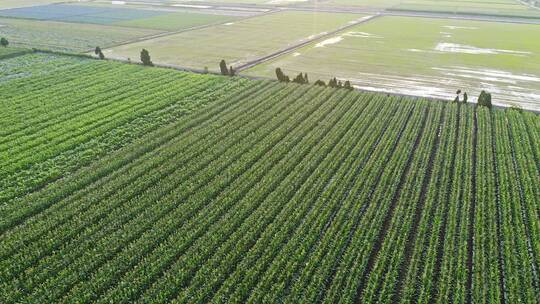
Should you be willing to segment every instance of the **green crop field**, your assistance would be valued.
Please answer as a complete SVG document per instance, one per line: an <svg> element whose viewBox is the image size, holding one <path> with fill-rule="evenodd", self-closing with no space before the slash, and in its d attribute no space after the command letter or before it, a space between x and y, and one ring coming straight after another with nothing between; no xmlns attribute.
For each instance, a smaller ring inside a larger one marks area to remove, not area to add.
<svg viewBox="0 0 540 304"><path fill-rule="evenodd" d="M140 50L144 48L149 51L154 62L159 63L171 64L191 68L202 69L206 66L211 70L217 70L219 61L223 58L230 64L235 66L286 48L305 40L315 35L334 30L362 17L363 15L331 13L285 12L281 12L242 20L202 29L195 30L116 47L104 51L106 57L139 59Z"/></svg>
<svg viewBox="0 0 540 304"><path fill-rule="evenodd" d="M475 0L471 1L467 0L396 0L332 0L328 1L312 1L300 4L312 7L350 7L379 8L399 10L435 12L475 14L511 16L534 17L540 18L540 10L532 9L516 0Z"/></svg>
<svg viewBox="0 0 540 304"><path fill-rule="evenodd" d="M9 200L36 189L50 181L55 180L111 151L123 146L149 131L176 120L227 92L225 89L237 90L245 85L243 80L230 82L218 77L207 76L203 77L169 71L149 70L139 66L107 63L86 59L38 54L32 54L0 61L0 98L2 102L0 128L0 201ZM161 91L168 88L166 93ZM203 89L196 91L204 85Z"/></svg>
<svg viewBox="0 0 540 304"><path fill-rule="evenodd" d="M454 13L479 14L490 15L515 16L532 17L540 18L540 10L530 8L516 0L501 0L493 1L489 0L461 1L456 1L422 0L406 0L391 8L402 10L412 10Z"/></svg>
<svg viewBox="0 0 540 304"><path fill-rule="evenodd" d="M0 291L3 303L164 303L451 303L538 303L540 244L540 117L535 113L513 109L501 109L339 89L189 73L73 57L55 56L35 53L0 61L0 169Z"/></svg>
<svg viewBox="0 0 540 304"><path fill-rule="evenodd" d="M152 17L131 20L114 23L114 25L143 28L147 29L166 30L170 31L186 29L206 25L221 23L228 21L235 21L237 18L233 16L208 14L194 13L183 12L185 13L178 12L180 13L173 13Z"/></svg>
<svg viewBox="0 0 540 304"><path fill-rule="evenodd" d="M540 110L538 89L540 85L540 40L534 37L540 37L540 25L500 23L443 19L437 19L402 17L381 17L326 38L243 72L249 75L275 77L274 71L278 66L293 76L299 72L307 72L312 80L321 79L326 81L333 76L350 81L357 87L371 90L452 99L457 89L465 90L472 96L476 97L483 88L495 93L494 102L500 105L514 105L529 109Z"/></svg>
<svg viewBox="0 0 540 304"><path fill-rule="evenodd" d="M27 7L39 5L45 5L55 3L66 2L63 0L3 0L1 1L0 2L0 9L5 9L23 7Z"/></svg>
<svg viewBox="0 0 540 304"><path fill-rule="evenodd" d="M70 23L6 18L0 18L0 36L8 38L11 44L16 46L48 49L52 50L85 52L98 46L105 47L114 45L142 37L154 35L163 32L154 30L102 25Z"/></svg>

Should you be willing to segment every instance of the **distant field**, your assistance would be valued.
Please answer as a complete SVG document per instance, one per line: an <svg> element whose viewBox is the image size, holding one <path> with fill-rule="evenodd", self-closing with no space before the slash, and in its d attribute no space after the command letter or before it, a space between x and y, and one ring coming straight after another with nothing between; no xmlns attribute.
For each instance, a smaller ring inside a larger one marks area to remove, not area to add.
<svg viewBox="0 0 540 304"><path fill-rule="evenodd" d="M313 86L186 73L172 70L91 60L39 55L27 55L6 61L16 71L0 77L0 289L2 304L23 303L426 303L537 303L539 292L537 271L540 261L539 167L540 145L540 115L513 109L507 110Z"/></svg>
<svg viewBox="0 0 540 304"><path fill-rule="evenodd" d="M191 31L122 46L106 50L105 54L109 57L138 59L142 48L148 49L154 62L172 64L201 69L206 66L213 70L217 70L220 59L225 59L229 64L238 65L306 40L311 36L336 29L362 17L361 15L345 14L295 12L281 12L228 23L199 30Z"/></svg>
<svg viewBox="0 0 540 304"><path fill-rule="evenodd" d="M101 24L111 24L135 19L146 18L162 15L167 13L158 11L134 9L119 7L120 8L96 6L61 4L48 5L19 8L4 10L0 11L0 16L9 17L34 19L55 21L88 23Z"/></svg>
<svg viewBox="0 0 540 304"><path fill-rule="evenodd" d="M47 5L4 10L0 11L0 16L15 18L22 18L66 22L111 25L168 31L179 30L203 25L235 20L236 16L227 15L181 11L176 12L145 9L135 9L123 6L101 5L94 5L91 3L84 3L84 5L64 4Z"/></svg>
<svg viewBox="0 0 540 304"><path fill-rule="evenodd" d="M498 0L494 1L486 0L481 1L477 0L473 1L450 1L428 0L406 0L399 3L399 5L392 7L396 9L442 12L457 13L468 13L515 16L536 17L540 17L540 10L532 9L516 0Z"/></svg>
<svg viewBox="0 0 540 304"><path fill-rule="evenodd" d="M16 8L21 7L26 7L40 5L44 5L48 4L55 3L65 2L65 0L1 0L0 3L0 9Z"/></svg>
<svg viewBox="0 0 540 304"><path fill-rule="evenodd" d="M456 89L464 89L475 99L482 88L492 92L496 103L502 105L518 105L525 108L540 110L540 38L540 26L452 20L398 17L383 17L355 27L324 41L318 41L295 52L278 58L271 62L257 66L245 72L249 75L275 77L274 71L277 66L289 73L307 72L312 80L320 78L326 81L333 76L343 79L349 79L358 87L372 90L453 99Z"/></svg>
<svg viewBox="0 0 540 304"><path fill-rule="evenodd" d="M185 29L204 25L236 20L236 17L232 16L186 12L180 12L178 13L172 13L164 15L118 22L114 23L115 25L131 27L136 27L148 29L165 30L171 31Z"/></svg>
<svg viewBox="0 0 540 304"><path fill-rule="evenodd" d="M0 18L0 36L7 37L11 44L15 46L32 47L55 50L66 51L77 51L75 52L87 51L98 46L105 47L113 45L140 37L152 35L159 33L160 31L144 29L128 28L123 27L89 24L66 23L62 22L30 20L7 18Z"/></svg>
<svg viewBox="0 0 540 304"><path fill-rule="evenodd" d="M406 10L413 10L454 13L485 14L535 17L540 17L540 10L531 9L516 0L464 0L460 1L442 0L350 0L332 0L328 1L318 2L316 1L306 2L305 6L319 6L323 7L342 6L395 9Z"/></svg>

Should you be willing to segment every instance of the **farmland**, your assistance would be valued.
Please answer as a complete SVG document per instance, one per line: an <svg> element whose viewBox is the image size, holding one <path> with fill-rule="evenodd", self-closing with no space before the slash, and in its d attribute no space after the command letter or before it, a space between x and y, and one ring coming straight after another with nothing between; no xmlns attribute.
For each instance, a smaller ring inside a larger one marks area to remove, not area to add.
<svg viewBox="0 0 540 304"><path fill-rule="evenodd" d="M491 15L510 16L536 18L540 18L540 10L532 9L518 1L510 0L486 0L464 1L421 0L332 0L321 2L316 1L301 3L299 4L305 6L326 7L333 7L337 6L367 8L381 8L388 9L392 11L413 11L436 12L455 14L468 14Z"/></svg>
<svg viewBox="0 0 540 304"><path fill-rule="evenodd" d="M55 3L64 2L63 0L23 0L25 1L17 0L4 0L0 2L0 9L7 9L23 7L27 7L39 5L43 5Z"/></svg>
<svg viewBox="0 0 540 304"><path fill-rule="evenodd" d="M540 117L535 113L513 109L500 109L314 86L197 74L73 57L36 53L0 60L1 168L2 189L0 212L0 288L3 303L44 303L67 302L126 303L172 302L177 303L314 303L411 303L537 303L539 298L540 214L538 209L540 189Z"/></svg>
<svg viewBox="0 0 540 304"><path fill-rule="evenodd" d="M137 58L142 48L147 48L156 62L198 69L202 69L206 66L211 70L217 70L219 61L223 59L233 65L238 65L286 48L313 37L338 28L363 17L364 16L354 14L291 12L280 12L223 24L203 29L195 30L111 48L104 51L105 55L112 58Z"/></svg>
<svg viewBox="0 0 540 304"><path fill-rule="evenodd" d="M0 61L0 96L2 103L0 158L1 163L0 201L10 200L40 187L127 144L143 134L171 122L176 121L190 112L218 97L243 87L244 81L226 81L214 76L201 77L169 71L145 70L138 66L104 63L80 58L38 54L32 54ZM204 89L194 92L204 83ZM162 91L165 87L169 88L166 93ZM158 95L159 102L153 101Z"/></svg>
<svg viewBox="0 0 540 304"><path fill-rule="evenodd" d="M143 9L119 8L114 6L59 4L46 5L0 10L0 35L9 38L16 46L29 47L60 51L85 52L98 46L109 47L173 31L178 31L236 20L238 17L233 14L210 14L194 12L178 11L171 12Z"/></svg>
<svg viewBox="0 0 540 304"><path fill-rule="evenodd" d="M0 35L8 38L14 46L39 48L60 51L85 52L98 46L104 47L121 43L142 37L155 35L160 33L160 31L145 29L141 29L111 26L103 25L68 23L52 21L45 21L3 18L0 17Z"/></svg>
<svg viewBox="0 0 540 304"><path fill-rule="evenodd" d="M453 99L455 90L462 89L469 92L470 96L478 96L480 90L486 89L495 93L494 102L500 105L514 105L529 109L540 110L539 100L540 72L540 40L532 38L540 36L540 25L524 24L510 24L487 22L440 19L402 17L382 17L354 27L318 41L269 62L257 66L244 72L249 75L273 77L275 68L280 67L287 73L307 72L314 79L327 80L331 77L336 76L341 79L348 79L359 88L396 93ZM497 32L496 37L489 34Z"/></svg>

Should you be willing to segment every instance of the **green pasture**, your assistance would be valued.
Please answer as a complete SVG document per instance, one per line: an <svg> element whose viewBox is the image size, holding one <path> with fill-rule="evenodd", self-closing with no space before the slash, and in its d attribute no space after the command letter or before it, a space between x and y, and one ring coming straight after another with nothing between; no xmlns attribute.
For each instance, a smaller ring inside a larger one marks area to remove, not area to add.
<svg viewBox="0 0 540 304"><path fill-rule="evenodd" d="M227 23L211 27L153 39L116 47L105 51L105 55L109 57L138 59L142 48L148 49L154 63L161 63L201 69L207 67L211 70L217 70L219 61L223 59L235 66L261 57L297 44L315 35L334 30L354 20L359 19L363 15L331 13L285 12L281 12Z"/></svg>
<svg viewBox="0 0 540 304"><path fill-rule="evenodd" d="M329 1L311 1L302 5L310 6L329 7L342 6L389 9L435 12L470 14L500 15L507 16L540 17L540 10L536 9L532 9L522 4L518 1L510 0L476 0L472 1L460 0L457 1L453 0L331 0Z"/></svg>
<svg viewBox="0 0 540 304"><path fill-rule="evenodd" d="M0 9L5 9L22 7L26 7L40 5L45 5L55 3L65 2L66 1L56 0L1 0L0 3Z"/></svg>
<svg viewBox="0 0 540 304"><path fill-rule="evenodd" d="M503 104L515 104L540 110L540 40L534 37L540 37L540 26L533 25L402 17L383 17L352 28L323 41L319 41L244 72L249 75L273 77L275 68L280 67L287 73L308 72L312 81L318 78L326 80L334 76L343 79L350 79L357 87L390 92L446 98L453 98L453 93L460 88L477 95L481 89L487 89L493 92L495 101Z"/></svg>
<svg viewBox="0 0 540 304"><path fill-rule="evenodd" d="M7 37L11 44L15 46L40 48L63 51L75 51L79 52L88 50L98 46L106 47L141 37L157 34L160 31L145 29L141 29L101 25L71 23L4 18L0 18L0 36Z"/></svg>
<svg viewBox="0 0 540 304"><path fill-rule="evenodd" d="M517 1L507 1L503 0L493 1L478 0L474 1L446 1L424 0L406 0L401 2L393 8L401 10L410 10L455 13L476 14L512 16L535 17L540 17L540 10L536 9L532 9L524 5Z"/></svg>
<svg viewBox="0 0 540 304"><path fill-rule="evenodd" d="M177 12L179 13L174 13L157 16L146 18L136 19L114 23L116 25L130 27L134 27L147 29L164 30L172 31L186 29L211 24L216 24L237 19L236 17L232 16L186 12Z"/></svg>

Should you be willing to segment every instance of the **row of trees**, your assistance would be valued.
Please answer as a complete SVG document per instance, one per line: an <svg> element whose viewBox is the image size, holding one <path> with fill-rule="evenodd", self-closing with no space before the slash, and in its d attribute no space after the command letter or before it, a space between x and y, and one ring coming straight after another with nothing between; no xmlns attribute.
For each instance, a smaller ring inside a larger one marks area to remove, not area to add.
<svg viewBox="0 0 540 304"><path fill-rule="evenodd" d="M289 76L283 73L283 71L278 67L275 71L278 81L287 83L290 82L301 84L309 84L309 79L307 73L300 73L291 81ZM335 77L329 80L328 84L321 80L317 80L314 84L320 86L336 88L344 88L350 90L354 89L353 88L349 80L344 82L338 81Z"/></svg>
<svg viewBox="0 0 540 304"><path fill-rule="evenodd" d="M106 58L105 57L100 47L98 46L97 46L94 51L94 52L99 58L100 59L102 60Z"/></svg>
<svg viewBox="0 0 540 304"><path fill-rule="evenodd" d="M482 90L478 98L477 105L480 106L485 106L489 108L493 107L492 106L491 98L491 94L483 90ZM457 103L463 102L461 103L467 103L468 99L468 95L465 91L463 94L463 99L460 100L460 96L462 92L463 91L459 90L456 93L456 97L453 101Z"/></svg>
<svg viewBox="0 0 540 304"><path fill-rule="evenodd" d="M456 99L455 97L454 102L458 103L462 102L463 103L467 103L468 99L468 95L465 91L463 94L463 98L460 102L460 95L462 91L460 90L459 89L456 93Z"/></svg>
<svg viewBox="0 0 540 304"><path fill-rule="evenodd" d="M290 82L300 84L309 84L308 73L300 73L291 81L290 77L283 73L283 71L278 67L275 71L278 81L288 83ZM314 85L341 89L342 88L349 90L354 90L349 80L342 82L335 77L329 80L328 84L321 80L314 81ZM482 90L479 96L477 105L492 108L491 98L491 94L483 90ZM224 59L219 63L221 74L227 76L235 76L236 73L232 66L228 68ZM142 64L146 66L154 66L149 53L146 49L142 49L140 56ZM458 89L454 102L458 103L461 102L466 104L468 100L468 96L467 92L463 92L463 97L461 100L460 98L462 91ZM95 54L101 59L104 59L105 57L99 45L95 50ZM10 43L4 38L0 38L0 45L6 47Z"/></svg>
<svg viewBox="0 0 540 304"><path fill-rule="evenodd" d="M235 71L231 65L228 69L225 60L221 60L220 65L219 63L221 74L225 76L235 76Z"/></svg>

